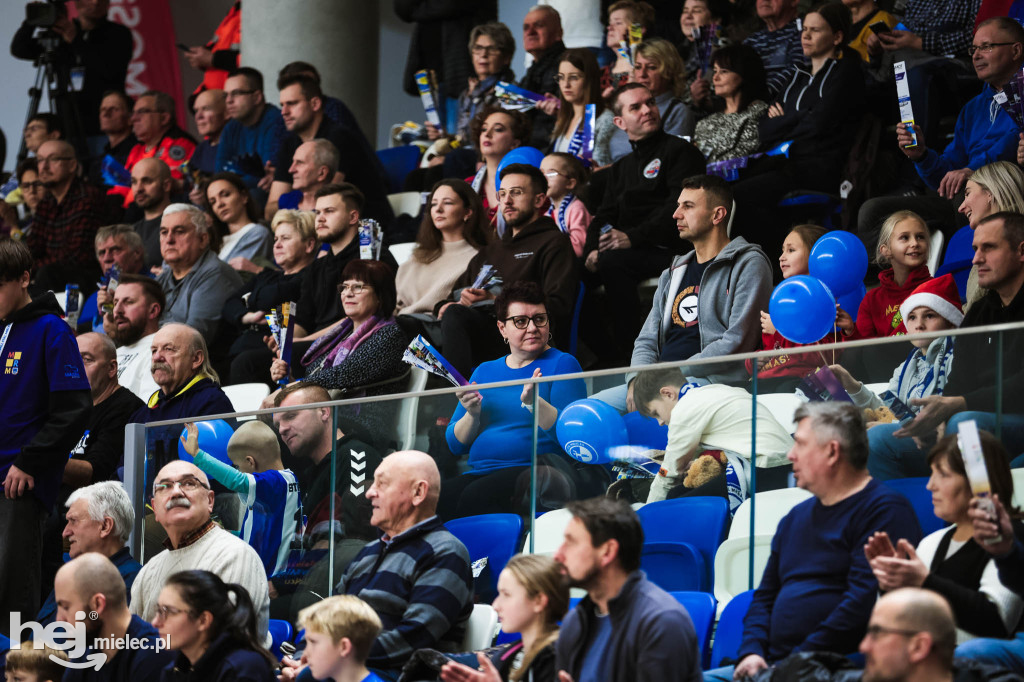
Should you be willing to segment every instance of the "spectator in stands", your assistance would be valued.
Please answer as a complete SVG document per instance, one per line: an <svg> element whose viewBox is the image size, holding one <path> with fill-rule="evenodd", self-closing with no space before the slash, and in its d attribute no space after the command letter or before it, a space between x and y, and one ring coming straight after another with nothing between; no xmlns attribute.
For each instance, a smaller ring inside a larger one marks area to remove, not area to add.
<svg viewBox="0 0 1024 682"><path fill-rule="evenodd" d="M600 96L598 63L592 51L585 48L575 48L567 51L561 55L556 79L559 89L559 106L551 139L545 148L551 151L565 152L582 157L587 151L585 145L592 141L595 130L584 131L586 107L593 104L598 116L604 108L603 100Z"/></svg>
<svg viewBox="0 0 1024 682"><path fill-rule="evenodd" d="M341 153L338 171L332 181L349 183L358 187L365 197L364 217L375 219L385 224L393 215L386 198L387 184L378 160L371 150L366 147L350 129L334 123L326 117L323 105L323 95L317 82L308 76L299 75L278 79L282 118L289 134L285 136L279 149L265 214L269 219L278 208L278 198L292 189L290 172L295 150L303 143L319 138L328 139Z"/></svg>
<svg viewBox="0 0 1024 682"><path fill-rule="evenodd" d="M228 74L240 66L241 30L241 1L236 0L216 28L211 39L205 45L188 48L184 55L190 66L203 72L203 80L194 92L195 96L206 90L223 88Z"/></svg>
<svg viewBox="0 0 1024 682"><path fill-rule="evenodd" d="M760 145L758 123L767 111L769 98L764 67L757 53L749 45L739 44L724 47L714 52L711 58L714 101L708 96L709 108L715 109L711 114L697 122L694 132L693 143L705 156L708 163L747 156L756 152Z"/></svg>
<svg viewBox="0 0 1024 682"><path fill-rule="evenodd" d="M487 513L522 512L529 508L529 498L523 499L521 494L530 487L524 480L531 476L530 449L534 420L532 412L533 394L537 390L538 455L547 466L548 491L540 505L558 509L567 499L577 499L572 480L566 475L568 460L551 432L562 409L574 401L586 397L586 388L581 379L501 388L482 391L468 390L456 394L459 402L446 431L448 447L456 457L468 454L469 471L445 483L438 511L444 520ZM551 347L551 323L541 288L533 282L516 281L507 283L495 302L497 327L509 349L508 355L479 365L470 378L471 383L483 384L581 372L580 365L573 356Z"/></svg>
<svg viewBox="0 0 1024 682"><path fill-rule="evenodd" d="M304 142L295 150L289 170L292 180L292 191L282 194L278 201L279 210L296 209L303 211L314 211L317 191L333 181L338 171L340 156L339 150L327 139L315 139L308 142Z"/></svg>
<svg viewBox="0 0 1024 682"><path fill-rule="evenodd" d="M478 194L465 181L448 179L439 181L433 188L426 203L429 210L425 212L410 259L400 265L396 275L397 315L431 312L436 301L447 295L459 274L465 271L474 255L486 244L486 217Z"/></svg>
<svg viewBox="0 0 1024 682"><path fill-rule="evenodd" d="M928 442L935 438L936 429L945 422L945 433L955 432L960 421L974 419L980 428L992 432L996 430L998 402L1002 397L1000 420L1002 441L1010 452L1024 451L1024 405L1022 401L1024 372L1013 358L1024 349L1024 338L1018 332L1001 332L1002 357L993 358L993 348L997 348L996 334L972 334L960 336L956 344L956 358L943 394L914 399L911 404L922 407L916 417L904 426L879 426L872 429L871 452L871 468L892 472L891 477L924 475L925 452L920 449L916 441ZM1024 284L1024 215L1003 212L994 214L981 221L974 232L975 263L979 271L979 285L988 292L964 316L961 328L1023 321L1022 307Z"/></svg>
<svg viewBox="0 0 1024 682"><path fill-rule="evenodd" d="M215 682L228 682L241 679L257 682L274 682L278 660L262 646L265 630L257 626L266 626L261 617L259 594L250 594L251 585L227 582L215 571L192 569L174 573L166 579L153 612L152 623L178 653L174 661L165 668L160 678L161 682L182 682L186 680L199 679Z"/></svg>
<svg viewBox="0 0 1024 682"><path fill-rule="evenodd" d="M522 112L486 107L479 111L471 123L472 137L481 159L482 163L475 175L467 180L479 195L490 226L504 225L499 210L500 206L497 194L500 181L497 177L498 165L510 150L529 143L532 128L529 119Z"/></svg>
<svg viewBox="0 0 1024 682"><path fill-rule="evenodd" d="M142 565L133 559L126 545L133 527L135 515L130 499L122 484L116 481L103 481L75 490L67 499L66 525L62 534L69 547L69 556L73 559L89 553L97 553L108 558L122 579L124 587L129 591ZM51 592L34 620L44 626L55 621L57 614L57 605L55 590Z"/></svg>
<svg viewBox="0 0 1024 682"><path fill-rule="evenodd" d="M161 590L170 575L180 571L205 570L213 572L222 580L241 584L253 602L257 621L256 631L262 635L268 631L268 587L262 563L256 551L245 542L213 522L210 518L214 503L214 495L206 475L192 463L176 459L160 469L156 475L150 503L157 521L169 536L164 551L149 559L137 576L131 591L131 611L149 621L156 618L158 610L165 604ZM172 638L172 647L178 645Z"/></svg>
<svg viewBox="0 0 1024 682"><path fill-rule="evenodd" d="M125 90L128 66L133 54L133 39L129 27L110 21L107 16L111 4L109 0L90 2L79 0L76 4L77 16L71 20L63 8L57 11L57 21L50 30L51 35L56 34L60 39L55 50L57 64L65 68L81 68L81 83L74 88L68 103L75 107L65 111L63 101L57 111L67 120L76 109L81 118L82 134L92 136L101 132L94 114L98 111L104 94L109 90ZM43 42L34 38L35 27L25 20L12 37L11 54L19 59L36 60L44 54Z"/></svg>
<svg viewBox="0 0 1024 682"><path fill-rule="evenodd" d="M874 53L878 54L881 43L871 26L880 22L885 25L889 32L897 26L899 19L885 10L879 8L875 0L843 0L844 4L850 9L852 21L851 30L851 38L848 43L849 47L860 55L863 61L870 63L872 54L868 47L869 41L874 47Z"/></svg>
<svg viewBox="0 0 1024 682"><path fill-rule="evenodd" d="M554 220L561 231L569 236L576 256L582 258L588 228L593 218L581 197L586 196L587 186L591 174L580 158L566 152L552 152L541 161L540 168L548 181L548 208L544 215Z"/></svg>
<svg viewBox="0 0 1024 682"><path fill-rule="evenodd" d="M212 176L205 191L213 217L212 228L222 235L223 241L218 254L219 259L239 271L255 274L265 267L260 263L269 263L274 236L269 229L258 223L259 215L250 190L241 177L231 172L223 172Z"/></svg>
<svg viewBox="0 0 1024 682"><path fill-rule="evenodd" d="M270 333L265 314L285 302L296 302L300 300L301 279L305 270L315 259L318 245L313 214L307 211L279 210L272 222L274 237L273 255L279 269L268 267L261 270L248 282L230 296L224 306L223 321L232 328L235 339L228 353L229 357L236 358L248 351L267 352L263 337ZM257 378L245 373L246 365L244 360L236 367L233 360L231 374L233 383L250 382ZM271 383L269 372L265 370L266 376L259 379Z"/></svg>
<svg viewBox="0 0 1024 682"><path fill-rule="evenodd" d="M306 646L303 657L309 666L300 673L299 664L289 657L284 658L280 680L302 679L293 676L301 674L318 679L346 680L351 679L366 682L384 682L366 667L366 659L374 642L382 630L381 620L370 606L356 597L348 595L336 595L320 601L302 610L299 614L298 624L306 631Z"/></svg>
<svg viewBox="0 0 1024 682"><path fill-rule="evenodd" d="M608 6L606 36L605 46L615 54L615 61L607 67L602 83L602 94L607 97L619 87L625 84L633 73L633 59L630 53L630 29L633 23L640 25L641 35L645 35L654 22L655 15L653 7L647 2L631 0L620 0ZM624 48L621 43L627 44Z"/></svg>
<svg viewBox="0 0 1024 682"><path fill-rule="evenodd" d="M684 178L704 173L705 165L703 155L690 143L664 131L659 109L651 92L639 83L629 83L616 90L611 101L616 125L628 135L633 151L613 166L606 181L605 197L591 222L584 248L584 263L587 270L596 274L594 289L598 282L604 285L608 309L621 318L615 322L613 346L608 353L617 362L623 362L642 323L642 310L637 289L639 283L662 272L672 261L673 257L685 249L672 225L673 197Z"/></svg>
<svg viewBox="0 0 1024 682"><path fill-rule="evenodd" d="M131 187L135 205L142 210L143 216L132 226L143 241L145 253L145 266L148 270L159 269L163 261L160 245L160 228L164 211L171 203L173 181L170 167L161 158L141 159L131 170Z"/></svg>
<svg viewBox="0 0 1024 682"><path fill-rule="evenodd" d="M117 346L118 382L145 402L160 388L153 379L150 366L152 338L159 328L166 301L163 291L153 278L141 275L124 274L113 296L111 312L104 315L104 331Z"/></svg>
<svg viewBox="0 0 1024 682"><path fill-rule="evenodd" d="M202 139L197 146L189 162L189 166L193 174L200 173L204 176L213 175L217 170L216 159L220 149L220 141L227 122L227 108L225 91L218 89L202 91L193 102L194 121L198 132Z"/></svg>
<svg viewBox="0 0 1024 682"><path fill-rule="evenodd" d="M674 46L666 40L659 38L649 38L638 46L632 81L646 87L653 96L661 118L663 132L673 136L689 138L694 134L695 119L693 111L679 98L686 86L684 67ZM600 114L595 133L594 160L596 165L603 166L617 161L633 151L632 141L627 130L616 125L614 111L610 110Z"/></svg>
<svg viewBox="0 0 1024 682"><path fill-rule="evenodd" d="M434 459L422 451L395 452L384 459L373 474L373 483L366 494L372 506L371 524L382 533L381 539L369 543L352 561L338 585L336 592L358 596L369 604L381 619L384 629L371 648L367 663L371 669L384 671L388 678L393 678L415 650L428 647L450 652L460 647L467 622L472 612L473 580L468 553L462 543L444 528L436 513L441 481Z"/></svg>
<svg viewBox="0 0 1024 682"><path fill-rule="evenodd" d="M922 535L915 515L906 497L871 479L865 468L869 452L861 410L846 402L805 403L796 410L797 432L789 455L797 485L815 496L797 505L781 520L772 540L770 557L746 617L736 665L707 672L704 679L736 681L753 675L794 652L815 651L850 653L865 633L878 585L861 549L876 530L917 543Z"/></svg>
<svg viewBox="0 0 1024 682"><path fill-rule="evenodd" d="M927 146L923 128L918 124L914 129L915 136L902 123L897 126L897 141L902 152L915 163L916 170L929 188L938 192L938 198L931 194L920 197L878 197L865 202L858 215L858 234L866 244L872 244L884 218L898 209L914 210L927 221L939 224L949 236L960 222L950 201L963 190L966 181L973 171L997 160L1013 160L1018 140L1018 128L1009 115L998 106L992 106L994 96L1024 64L1024 29L1015 21L1000 16L983 22L978 27L970 47L975 73L984 83L981 93L969 101L960 111L952 140L941 154ZM962 2L948 3L936 2L933 9L940 12L946 8L958 9Z"/></svg>
<svg viewBox="0 0 1024 682"><path fill-rule="evenodd" d="M956 643L955 620L950 606L942 597L929 590L906 588L883 595L874 606L864 638L858 650L865 656L864 682L962 679L954 674L954 650Z"/></svg>
<svg viewBox="0 0 1024 682"><path fill-rule="evenodd" d="M172 661L172 656L159 645L157 629L129 610L127 589L120 568L100 552L89 552L76 557L58 571L55 586L57 609L56 619L71 626L84 627L87 639L85 651L74 662L79 666L65 671L63 679L74 682L93 680L100 682L127 682L157 679L160 670ZM101 666L96 668L97 653L103 657ZM86 619L75 618L78 613L90 614ZM138 642L135 646L127 646L128 641Z"/></svg>
<svg viewBox="0 0 1024 682"><path fill-rule="evenodd" d="M903 587L922 587L942 595L952 607L958 628L957 641L963 642L976 637L1006 638L1012 635L1024 607L1022 599L1000 582L995 561L973 538L973 524L968 512L972 494L957 433L950 433L940 440L927 456L931 472L927 487L931 493L935 516L952 525L927 535L916 548L904 538L895 543L885 531L874 533L864 550L883 593ZM1002 499L1012 500L1014 488L1006 450L996 438L987 432L979 432L985 470L992 491ZM1011 513L1018 516L1020 511L1011 506Z"/></svg>
<svg viewBox="0 0 1024 682"><path fill-rule="evenodd" d="M87 333L80 335L77 339L85 371L90 383L93 409L90 419L78 444L72 451L63 473L64 497L73 490L92 483L115 478L117 468L124 457L125 427L133 413L143 406L142 400L118 382L117 350L112 340L103 334Z"/></svg>
<svg viewBox="0 0 1024 682"><path fill-rule="evenodd" d="M29 230L34 221L36 210L40 202L46 195L47 191L43 183L38 176L38 166L35 156L20 161L14 173L18 183L16 192L20 193L21 200L25 207L21 218L14 204L5 201L0 201L0 225L5 233L23 237ZM7 196L13 199L13 192Z"/></svg>
<svg viewBox="0 0 1024 682"><path fill-rule="evenodd" d="M210 247L211 238L208 218L199 208L186 204L172 204L164 210L160 231L161 254L166 265L157 278L167 300L167 306L164 310L165 321L186 323L203 336L213 338L218 327L224 303L229 295L241 285L241 279L229 265L221 260Z"/></svg>
<svg viewBox="0 0 1024 682"><path fill-rule="evenodd" d="M193 138L175 124L175 103L173 98L166 93L155 91L146 91L136 99L132 116L132 129L139 142L130 152L125 167L130 171L135 164L146 158L155 158L163 160L170 169L178 190L182 189L184 179L180 166L192 157L196 146Z"/></svg>
<svg viewBox="0 0 1024 682"><path fill-rule="evenodd" d="M719 48L729 44L730 38L723 33L735 33L731 30L732 9L727 2L720 0L685 0L679 16L679 24L684 40L676 46L679 53L685 64L685 75L691 79L704 78L703 68L710 65L704 61L710 56L704 51ZM714 32L710 33L712 29L714 24Z"/></svg>
<svg viewBox="0 0 1024 682"><path fill-rule="evenodd" d="M764 22L765 28L749 36L744 42L755 50L763 61L767 77L769 95L777 96L783 91L795 67L799 69L806 66L805 52L802 50L801 29L797 27L798 5L797 0L767 0L758 3L756 9L758 17ZM696 92L693 99L698 102L702 99Z"/></svg>
<svg viewBox="0 0 1024 682"><path fill-rule="evenodd" d="M329 390L341 390L346 397L382 395L400 390L408 370L402 358L409 340L394 319L395 299L394 271L388 264L372 260L354 259L345 266L338 291L345 316L326 333L319 337L300 359L306 370L304 382L318 385ZM338 409L372 433L381 444L388 444L393 427L391 423L397 406L392 402L371 402L359 406ZM271 378L276 382L289 377L291 361L279 358L274 360L270 370Z"/></svg>
<svg viewBox="0 0 1024 682"><path fill-rule="evenodd" d="M4 443L0 450L0 473L4 494L0 501L0 613L35 614L39 604L43 520L55 503L67 455L78 441L91 413L91 394L80 354L53 294L49 292L34 300L28 292L32 255L25 245L7 238L0 240L0 324L5 328L4 373L0 375L0 413L3 417ZM0 634L8 635L8 623L0 622Z"/></svg>
<svg viewBox="0 0 1024 682"><path fill-rule="evenodd" d="M687 612L674 598L649 581L639 569L644 532L636 513L624 502L599 497L581 502L572 502L566 507L572 516L565 530L563 542L553 558L562 565L572 587L585 589L588 595L565 616L556 645L556 662L561 680L640 679L693 682L701 679L699 650L695 629Z"/></svg>
<svg viewBox="0 0 1024 682"><path fill-rule="evenodd" d="M503 282L532 281L541 287L557 338L567 340L572 308L577 288L576 259L570 241L542 211L546 200L547 180L537 168L523 164L510 164L502 170L499 196L507 229L502 237L489 243L477 253L454 285L447 299L436 303L433 310L441 323L439 335L441 350L456 369L465 376L482 361L493 359L503 352L495 324L493 301L496 293L471 287L484 265L491 265Z"/></svg>
<svg viewBox="0 0 1024 682"><path fill-rule="evenodd" d="M739 232L750 239L759 236L762 247L779 242L789 227L776 206L787 193L796 190L813 190L832 194L839 190L844 167L856 133L861 124L865 80L860 59L845 57L851 53L845 45L851 34L851 12L838 0L832 0L807 14L803 20L802 48L810 69L797 68L758 126L762 152L786 142L792 143L785 155L774 155L750 165L734 188L741 223Z"/></svg>
<svg viewBox="0 0 1024 682"><path fill-rule="evenodd" d="M43 289L63 291L68 283L78 284L81 292L93 290L99 270L91 246L104 214L102 193L78 177L78 164L73 146L65 141L49 141L41 144L37 158L40 179L49 192L38 204L32 230L27 236L26 241L35 262L34 282Z"/></svg>
<svg viewBox="0 0 1024 682"><path fill-rule="evenodd" d="M138 142L132 131L131 114L133 107L133 100L121 90L112 90L103 94L99 107L99 129L107 138L102 150L90 163L88 174L89 181L93 184L99 186L106 184L103 179L102 169L104 158L108 155L121 165L125 165L130 151Z"/></svg>
<svg viewBox="0 0 1024 682"><path fill-rule="evenodd" d="M104 308L112 303L112 295L109 290L111 276L116 273L118 283L122 274L145 274L144 251L142 239L131 225L120 224L101 227L97 232L95 242L96 257L103 275L100 281L101 287L86 299L79 314L79 326L96 331L102 331Z"/></svg>
<svg viewBox="0 0 1024 682"><path fill-rule="evenodd" d="M33 155L37 154L40 146L47 141L54 141L64 139L63 125L58 115L52 113L42 112L34 115L27 123L23 132L23 140L27 152Z"/></svg>
<svg viewBox="0 0 1024 682"><path fill-rule="evenodd" d="M262 200L269 191L273 176L269 170L276 161L282 140L287 134L280 110L265 101L263 75L252 67L242 67L231 72L224 84L228 121L221 136L221 143L218 147L215 165L217 172L230 171L240 176L250 190L258 190L263 193Z"/></svg>
<svg viewBox="0 0 1024 682"><path fill-rule="evenodd" d="M968 219L968 225L972 230L976 228L980 221L996 212L1005 211L1024 214L1024 173L1018 165L1004 161L997 161L978 168L964 184L964 199L958 210L962 214ZM978 284L978 267L973 265L968 276L965 305L965 312L986 293Z"/></svg>
<svg viewBox="0 0 1024 682"><path fill-rule="evenodd" d="M10 641L3 642L4 649L3 660L6 677L12 680L25 680L25 682L53 682L57 680L62 680L67 669L64 662L68 660L68 655L63 650L55 649L44 643L38 648L34 648L32 640L23 641L20 647L9 649Z"/></svg>
<svg viewBox="0 0 1024 682"><path fill-rule="evenodd" d="M549 5L537 5L530 9L523 21L522 49L535 59L518 85L531 92L545 96L545 100L528 114L532 123L532 134L529 140L529 145L541 150L548 146L555 123L554 115L558 101L558 88L556 80L561 55L566 50L562 39L562 23L558 11Z"/></svg>
<svg viewBox="0 0 1024 682"><path fill-rule="evenodd" d="M927 262L930 244L930 231L921 217L911 211L898 211L885 220L875 252L875 262L883 267L889 266L879 274L880 286L868 293L860 303L856 324L847 312L839 308L836 324L847 338L872 338L902 335L908 333L900 312L900 305L918 286L931 278Z"/></svg>
<svg viewBox="0 0 1024 682"><path fill-rule="evenodd" d="M469 77L467 87L458 96L458 109L455 134L462 144L473 145L476 141L471 131L471 122L480 110L498 106L494 88L499 81L514 83L515 77L510 65L516 48L514 39L508 27L501 22L490 22L472 27L468 47L474 74ZM426 126L429 138L434 139L441 131L432 131L429 122Z"/></svg>

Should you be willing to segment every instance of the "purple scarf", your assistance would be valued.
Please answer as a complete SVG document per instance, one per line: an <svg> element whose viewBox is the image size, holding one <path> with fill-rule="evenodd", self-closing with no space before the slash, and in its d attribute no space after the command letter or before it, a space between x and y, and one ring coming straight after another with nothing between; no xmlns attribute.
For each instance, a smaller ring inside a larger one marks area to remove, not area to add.
<svg viewBox="0 0 1024 682"><path fill-rule="evenodd" d="M350 318L346 318L332 330L316 340L302 358L302 366L307 367L317 362L321 358L325 358L321 368L335 367L343 363L348 356L363 342L384 327L396 324L393 317L383 318L375 315L366 320L359 328L353 330L353 324Z"/></svg>

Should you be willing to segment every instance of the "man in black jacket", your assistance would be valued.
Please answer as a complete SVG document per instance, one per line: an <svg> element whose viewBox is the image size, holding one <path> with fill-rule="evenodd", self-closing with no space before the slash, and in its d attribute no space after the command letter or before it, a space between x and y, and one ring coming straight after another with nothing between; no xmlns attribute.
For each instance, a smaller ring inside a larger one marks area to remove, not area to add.
<svg viewBox="0 0 1024 682"><path fill-rule="evenodd" d="M615 125L627 133L634 150L609 168L604 200L591 222L584 248L585 268L598 276L593 278L594 288L600 283L604 285L608 303L607 308L615 318L614 358L626 362L645 317L637 292L637 285L646 279L659 276L671 263L674 256L693 249L689 242L680 240L673 215L683 178L704 174L706 165L702 153L687 141L663 132L660 113L650 91L642 85L632 83L621 86L611 97Z"/></svg>
<svg viewBox="0 0 1024 682"><path fill-rule="evenodd" d="M562 40L562 27L560 15L554 8L546 5L540 5L531 10L524 18L523 29L523 49L533 57L534 61L518 85L534 93L549 96L538 108L529 111L533 126L530 145L543 150L550 145L558 102L559 88L556 82L560 55L567 49Z"/></svg>

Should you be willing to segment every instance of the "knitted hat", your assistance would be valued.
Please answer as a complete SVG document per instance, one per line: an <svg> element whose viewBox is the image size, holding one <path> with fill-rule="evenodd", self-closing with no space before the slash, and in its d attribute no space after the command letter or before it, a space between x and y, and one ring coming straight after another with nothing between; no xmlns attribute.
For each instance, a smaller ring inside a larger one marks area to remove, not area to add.
<svg viewBox="0 0 1024 682"><path fill-rule="evenodd" d="M911 311L918 307L924 306L930 308L956 327L960 326L963 316L958 289L952 274L947 274L928 280L917 287L912 293L900 306L900 311L904 324Z"/></svg>

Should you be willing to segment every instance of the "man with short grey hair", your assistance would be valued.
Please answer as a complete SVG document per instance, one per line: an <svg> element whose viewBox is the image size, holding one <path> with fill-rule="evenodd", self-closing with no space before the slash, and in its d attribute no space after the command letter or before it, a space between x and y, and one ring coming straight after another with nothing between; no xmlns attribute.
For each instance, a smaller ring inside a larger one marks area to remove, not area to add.
<svg viewBox="0 0 1024 682"><path fill-rule="evenodd" d="M528 90L545 96L545 100L536 108L529 112L533 125L530 145L543 148L548 147L555 120L554 114L557 110L559 88L556 81L560 56L566 49L562 39L563 34L561 18L557 10L547 5L535 5L529 9L523 20L522 48L535 59L518 85Z"/></svg>
<svg viewBox="0 0 1024 682"><path fill-rule="evenodd" d="M294 209L311 211L315 209L316 198L315 194L321 188L332 182L338 169L340 161L339 151L331 141L319 138L301 144L294 153L289 171L292 177L292 191L284 193L278 200L279 209Z"/></svg>
<svg viewBox="0 0 1024 682"><path fill-rule="evenodd" d="M109 558L120 574L128 591L141 568L141 564L134 560L126 545L134 523L135 515L130 498L120 482L105 481L75 490L67 499L66 525L62 534L69 544L69 555L73 559L89 552L94 552ZM56 594L52 590L34 620L44 625L54 622L57 612Z"/></svg>
<svg viewBox="0 0 1024 682"><path fill-rule="evenodd" d="M210 224L206 214L194 206L179 203L168 206L164 211L160 231L161 254L166 265L157 279L166 297L167 306L164 311L164 321L187 324L197 330L202 336L213 339L217 330L225 301L242 283L239 275L210 248Z"/></svg>
<svg viewBox="0 0 1024 682"><path fill-rule="evenodd" d="M875 531L885 531L892 537L906 538L915 547L922 535L914 511L905 497L871 478L866 469L868 451L865 424L861 411L851 403L837 402L806 403L796 410L797 429L789 456L797 485L815 496L795 506L780 522L771 543L771 554L746 617L736 665L707 672L704 680L738 680L751 676L793 653L807 651L854 652L857 643L863 638L879 587L863 550L866 543Z"/></svg>
<svg viewBox="0 0 1024 682"><path fill-rule="evenodd" d="M103 307L111 302L111 294L108 289L113 267L116 265L121 274L138 274L144 272L144 249L142 239L132 226L127 224L115 224L102 227L98 230L94 241L96 254L103 275L100 288L85 301L79 316L79 327L102 333Z"/></svg>

